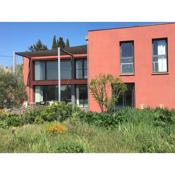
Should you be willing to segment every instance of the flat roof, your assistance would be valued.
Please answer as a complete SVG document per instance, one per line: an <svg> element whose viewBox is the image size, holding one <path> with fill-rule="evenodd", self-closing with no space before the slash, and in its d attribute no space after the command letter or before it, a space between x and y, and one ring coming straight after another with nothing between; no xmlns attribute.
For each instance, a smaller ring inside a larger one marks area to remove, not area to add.
<svg viewBox="0 0 175 175"><path fill-rule="evenodd" d="M36 51L32 52L28 51L24 52L16 52L17 55L29 58L33 57L48 56L57 56L58 51L56 50L44 50L42 51ZM69 52L71 54L87 54L87 45L79 45L81 46L70 47L66 47L63 49L61 49L61 53L59 54L64 55L69 55L65 52Z"/></svg>
<svg viewBox="0 0 175 175"><path fill-rule="evenodd" d="M132 26L120 27L106 28L100 29L88 30L88 32L98 31L107 30L120 29L130 28L143 27L156 26L161 25L174 24L175 24L175 22L168 22L166 23L152 24L147 24L149 25L145 24L147 25L142 25Z"/></svg>

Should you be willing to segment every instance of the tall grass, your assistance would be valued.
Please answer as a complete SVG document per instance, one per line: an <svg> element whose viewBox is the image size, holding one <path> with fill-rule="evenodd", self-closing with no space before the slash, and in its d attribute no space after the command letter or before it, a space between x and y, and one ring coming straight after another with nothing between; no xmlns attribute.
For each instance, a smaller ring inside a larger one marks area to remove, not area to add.
<svg viewBox="0 0 175 175"><path fill-rule="evenodd" d="M17 127L10 127L4 129L0 128L0 152L49 152L53 153L58 152L81 152L110 153L114 153L147 152L151 153L158 152L175 152L175 126L174 117L175 112L166 110L157 109L153 110L149 109L141 110L132 109L126 108L128 109L123 109L113 116L113 120L106 118L101 119L102 113L99 117L95 114L84 113L84 116L78 116L83 114L81 113L76 113L73 118L69 118L62 123L67 129L64 133L58 133L50 134L46 131L50 125L59 123L58 121L50 122L45 122L42 124L29 124ZM105 120L107 121L108 125L104 124ZM106 127L110 125L114 126L116 127ZM84 117L87 115L88 119ZM90 121L92 117L93 122ZM120 120L116 118L120 117ZM122 114L122 121L121 119Z"/></svg>

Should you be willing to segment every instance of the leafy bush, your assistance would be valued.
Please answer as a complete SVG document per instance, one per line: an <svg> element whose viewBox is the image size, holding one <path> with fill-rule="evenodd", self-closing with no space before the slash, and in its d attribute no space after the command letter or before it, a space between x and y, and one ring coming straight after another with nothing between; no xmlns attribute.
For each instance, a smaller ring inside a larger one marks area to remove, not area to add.
<svg viewBox="0 0 175 175"><path fill-rule="evenodd" d="M89 124L91 124L101 127L110 128L114 128L119 124L123 122L127 121L127 117L124 112L124 110L118 110L120 111L111 114L109 113L105 113L89 112L80 112L79 115L80 120Z"/></svg>
<svg viewBox="0 0 175 175"><path fill-rule="evenodd" d="M173 112L166 109L162 109L158 108L154 110L154 124L157 126L166 126L168 124L174 124L175 122L175 116Z"/></svg>
<svg viewBox="0 0 175 175"><path fill-rule="evenodd" d="M81 153L85 152L85 150L83 146L84 145L79 144L81 143L75 142L65 142L63 143L59 143L57 146L56 152L63 153Z"/></svg>
<svg viewBox="0 0 175 175"><path fill-rule="evenodd" d="M12 126L17 127L23 125L23 121L21 116L14 114L12 114L8 116L5 121L7 126Z"/></svg>
<svg viewBox="0 0 175 175"><path fill-rule="evenodd" d="M55 103L49 106L41 107L37 107L28 111L25 115L25 123L43 123L45 121L49 122L54 121L59 121L61 122L71 117L72 117L73 113L81 110L77 107L75 107L70 104L60 103Z"/></svg>

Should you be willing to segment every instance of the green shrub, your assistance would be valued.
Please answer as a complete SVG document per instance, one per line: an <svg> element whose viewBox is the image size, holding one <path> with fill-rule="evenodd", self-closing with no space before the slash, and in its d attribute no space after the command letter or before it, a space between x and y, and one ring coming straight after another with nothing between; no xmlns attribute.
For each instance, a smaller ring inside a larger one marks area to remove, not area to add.
<svg viewBox="0 0 175 175"><path fill-rule="evenodd" d="M89 112L80 112L79 115L80 120L89 124L90 124L100 127L110 128L114 128L119 124L124 122L127 121L127 115L125 115L124 110L119 110L118 112L112 113L105 113Z"/></svg>
<svg viewBox="0 0 175 175"><path fill-rule="evenodd" d="M5 119L6 125L7 126L12 126L17 127L23 125L23 121L22 117L16 114L12 114L10 115Z"/></svg>
<svg viewBox="0 0 175 175"><path fill-rule="evenodd" d="M24 116L25 123L42 123L46 121L46 122L59 121L61 122L71 117L72 117L73 113L81 110L77 107L75 107L70 104L60 103L55 103L49 106L40 107L36 107L27 111Z"/></svg>
<svg viewBox="0 0 175 175"><path fill-rule="evenodd" d="M63 153L81 153L85 152L85 150L83 146L84 145L79 144L81 143L75 142L63 142L65 143L60 143L57 145L56 152Z"/></svg>
<svg viewBox="0 0 175 175"><path fill-rule="evenodd" d="M38 119L42 111L43 109L44 111L44 107L37 107L39 106L31 108L30 108L24 113L23 118L25 124L30 124L34 123L36 119L38 120L40 119Z"/></svg>
<svg viewBox="0 0 175 175"><path fill-rule="evenodd" d="M157 109L154 110L154 125L157 126L167 126L167 124L174 124L175 122L175 116L173 112L171 111L170 110L157 108Z"/></svg>

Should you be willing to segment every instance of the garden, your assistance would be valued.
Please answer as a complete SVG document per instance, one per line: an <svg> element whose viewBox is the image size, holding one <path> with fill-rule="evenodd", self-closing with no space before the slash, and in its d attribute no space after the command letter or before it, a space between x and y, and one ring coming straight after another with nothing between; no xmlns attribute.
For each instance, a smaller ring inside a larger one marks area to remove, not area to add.
<svg viewBox="0 0 175 175"><path fill-rule="evenodd" d="M0 69L0 152L3 153L166 153L175 152L175 110L162 109L158 108L155 109L147 108L141 110L129 107L113 109L114 105L116 105L120 96L126 91L127 87L117 76L109 75L100 75L89 83L89 89L91 94L99 105L101 112L86 112L74 105L56 102L48 106L29 106L21 110L22 103L27 99L22 73L22 66L19 66L16 76L7 72L7 73ZM107 89L113 89L113 94L111 97Z"/></svg>
<svg viewBox="0 0 175 175"><path fill-rule="evenodd" d="M175 110L159 109L161 108L151 109L147 108L142 110L131 108L124 108L112 113L103 112L99 113L95 112L84 112L77 107L70 104L60 103L55 103L50 106L38 106L29 108L22 114L15 114L11 112L0 111L0 152L11 153L91 153L166 153L164 152L170 153L175 152Z"/></svg>

